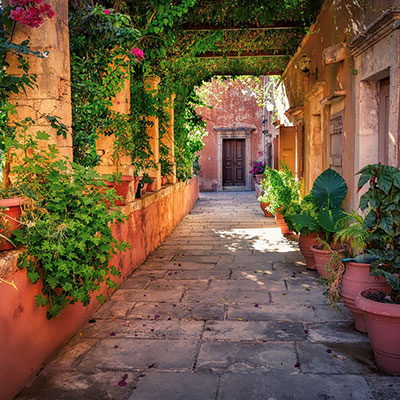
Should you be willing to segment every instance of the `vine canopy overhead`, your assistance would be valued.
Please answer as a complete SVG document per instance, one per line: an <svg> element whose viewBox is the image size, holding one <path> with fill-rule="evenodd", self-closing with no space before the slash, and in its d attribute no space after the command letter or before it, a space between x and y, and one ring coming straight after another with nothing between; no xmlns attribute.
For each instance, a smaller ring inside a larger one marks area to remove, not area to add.
<svg viewBox="0 0 400 400"><path fill-rule="evenodd" d="M277 1L255 0L224 0L220 1L206 0L128 0L124 2L104 2L111 6L123 8L146 30L143 34L143 44L158 47L169 43L165 56L172 60L181 60L185 57L190 57L193 69L198 70L204 68L210 73L236 75L268 75L280 74L286 66L290 58L295 52L307 30L314 21L321 8L323 0L287 0Z"/></svg>

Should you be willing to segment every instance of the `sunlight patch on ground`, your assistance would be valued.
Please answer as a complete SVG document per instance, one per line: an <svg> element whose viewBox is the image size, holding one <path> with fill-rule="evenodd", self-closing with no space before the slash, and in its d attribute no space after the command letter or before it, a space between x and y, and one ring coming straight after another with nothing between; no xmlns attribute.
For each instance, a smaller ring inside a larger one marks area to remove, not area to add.
<svg viewBox="0 0 400 400"><path fill-rule="evenodd" d="M232 241L226 246L230 251L234 252L244 247L244 244L251 247L255 250L262 253L269 252L290 252L297 251L297 245L287 240L281 233L280 228L241 228L225 230L214 230L213 232L220 237Z"/></svg>

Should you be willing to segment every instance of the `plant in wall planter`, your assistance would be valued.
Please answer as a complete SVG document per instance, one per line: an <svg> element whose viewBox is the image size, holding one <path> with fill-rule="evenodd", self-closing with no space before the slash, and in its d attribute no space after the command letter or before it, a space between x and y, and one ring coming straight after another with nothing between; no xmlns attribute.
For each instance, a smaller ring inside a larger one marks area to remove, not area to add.
<svg viewBox="0 0 400 400"><path fill-rule="evenodd" d="M147 192L148 185L153 183L154 180L146 173L144 173L141 179L141 181L143 185L142 190L142 194Z"/></svg>
<svg viewBox="0 0 400 400"><path fill-rule="evenodd" d="M115 189L118 197L115 202L115 206L121 206L126 205L127 197L129 190L130 184L134 179L131 175L111 174L113 175L105 176L105 180L107 188L111 188Z"/></svg>
<svg viewBox="0 0 400 400"><path fill-rule="evenodd" d="M9 250L15 248L15 246L11 238L13 233L16 229L20 229L21 225L19 221L21 214L21 208L25 200L21 197L14 197L12 198L6 198L0 199L0 251Z"/></svg>
<svg viewBox="0 0 400 400"><path fill-rule="evenodd" d="M21 218L21 228L14 233L14 242L24 248L18 259L18 267L27 271L27 278L33 283L42 282L41 293L35 296L37 306L47 307L46 314L47 318L56 317L69 304L80 302L85 306L89 304L94 294L98 293L97 297L100 302L104 301L104 296L98 292L103 287L113 288L117 286L112 276L120 276L120 271L110 264L111 257L119 251L126 249L127 243L120 242L113 237L111 229L112 224L126 221L126 216L118 210L109 210L106 203L113 203L116 199L115 190L107 190L105 182L95 170L59 159L55 145L48 145L47 150L38 150L37 139L27 135L19 148L18 159L20 163L13 168L12 172L15 177L14 188L24 194L25 201L23 214ZM40 131L36 137L41 140L48 140L50 136Z"/></svg>
<svg viewBox="0 0 400 400"><path fill-rule="evenodd" d="M251 161L250 164L251 169L248 173L252 174L258 184L260 183L263 178L263 175L266 169L266 163L262 161ZM263 153L261 151L259 154L263 155Z"/></svg>
<svg viewBox="0 0 400 400"><path fill-rule="evenodd" d="M283 208L289 205L293 201L299 201L299 183L293 176L292 172L285 164L281 163L281 167L279 171L266 167L263 180L260 182L263 189L263 194L258 199L259 202L266 203L266 210L272 214L275 214L275 220L278 226L280 227L282 234L290 234L291 232L280 212Z"/></svg>
<svg viewBox="0 0 400 400"><path fill-rule="evenodd" d="M173 165L168 156L163 156L160 158L161 170L161 174L162 178L161 182L162 186L165 186L168 182L168 177L172 175L173 171Z"/></svg>
<svg viewBox="0 0 400 400"><path fill-rule="evenodd" d="M400 170L396 167L379 164L369 165L360 171L360 177L358 185L359 189L368 184L368 191L360 197L360 209L366 213L363 227L368 233L371 248L367 252L376 258L371 262L370 271L372 275L384 277L389 287L385 289L367 289L360 292L357 296L355 303L364 313L367 331L374 353L376 362L378 367L391 373L400 374L400 234Z"/></svg>
<svg viewBox="0 0 400 400"><path fill-rule="evenodd" d="M289 229L299 234L299 248L306 261L306 265L308 269L314 270L318 269L315 264L314 254L311 248L312 246L317 244L317 233L322 231L317 219L317 209L312 194L308 194L301 202L296 201L292 201L283 211L282 213Z"/></svg>
<svg viewBox="0 0 400 400"><path fill-rule="evenodd" d="M147 189L148 192L154 192L156 187L156 182L155 177L150 177L151 181L152 179L151 183L148 184Z"/></svg>

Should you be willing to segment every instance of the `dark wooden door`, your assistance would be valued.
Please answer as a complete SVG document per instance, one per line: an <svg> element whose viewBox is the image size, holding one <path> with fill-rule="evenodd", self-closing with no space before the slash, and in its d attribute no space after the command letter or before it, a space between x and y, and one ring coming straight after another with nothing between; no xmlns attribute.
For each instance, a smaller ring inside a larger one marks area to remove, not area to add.
<svg viewBox="0 0 400 400"><path fill-rule="evenodd" d="M379 141L378 145L379 155L379 161L384 164L388 164L388 148L389 126L389 114L390 86L390 82L389 77L380 81L379 111Z"/></svg>
<svg viewBox="0 0 400 400"><path fill-rule="evenodd" d="M223 139L223 186L245 186L246 182L245 181L245 139Z"/></svg>

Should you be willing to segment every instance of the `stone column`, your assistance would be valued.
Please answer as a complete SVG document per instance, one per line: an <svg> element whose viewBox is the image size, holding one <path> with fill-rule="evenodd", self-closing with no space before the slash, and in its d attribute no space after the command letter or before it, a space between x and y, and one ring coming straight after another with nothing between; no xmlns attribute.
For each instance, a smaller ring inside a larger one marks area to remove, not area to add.
<svg viewBox="0 0 400 400"><path fill-rule="evenodd" d="M120 172L124 175L128 175L133 176L134 170L132 165L131 158L123 149L120 149L120 154L117 159L115 155L114 148L115 135L110 135L108 136L102 135L97 139L96 144L97 154L101 156L101 160L100 165L95 169L102 174L108 174L116 172ZM130 114L130 103L131 99L130 90L130 79L128 74L119 91L112 100L111 110L120 114L126 115ZM128 57L125 61L129 63Z"/></svg>
<svg viewBox="0 0 400 400"><path fill-rule="evenodd" d="M156 186L156 190L161 190L161 170L159 160L159 122L158 117L149 116L145 119L151 123L147 125L147 134L149 138L152 154L152 160L155 164L155 168L153 168L147 171L150 176L154 178L155 176ZM145 90L152 93L153 97L158 90L158 86L160 82L160 78L156 76L149 76L145 78Z"/></svg>
<svg viewBox="0 0 400 400"><path fill-rule="evenodd" d="M49 56L44 58L29 57L30 68L28 73L37 75L37 87L31 88L26 87L26 93L21 91L17 94L11 94L9 100L16 108L16 115L10 115L10 124L17 122L29 117L36 121L35 125L29 128L29 133L34 133L38 131L44 131L50 135L49 143L57 144L61 157L66 155L71 161L73 156L72 139L71 133L72 117L70 86L70 66L69 43L68 14L68 0L47 0L56 14L54 18L48 19L37 28L30 28L17 22L13 38L13 43L20 43L25 40L30 39L29 47L34 51L38 51ZM57 135L56 129L52 128L50 123L43 115L58 116L61 122L66 125L69 131L66 139ZM22 70L18 68L17 58L9 53L7 60L9 64L7 73L17 76L22 75ZM47 143L40 143L40 147L46 147Z"/></svg>
<svg viewBox="0 0 400 400"><path fill-rule="evenodd" d="M169 121L166 125L166 133L162 138L162 142L169 150L169 154L168 158L172 165L172 174L168 178L169 183L175 184L177 180L176 175L176 163L174 153L174 104L175 94L172 94L169 100L167 107L167 111L170 117Z"/></svg>

